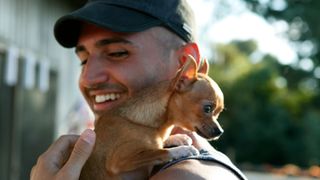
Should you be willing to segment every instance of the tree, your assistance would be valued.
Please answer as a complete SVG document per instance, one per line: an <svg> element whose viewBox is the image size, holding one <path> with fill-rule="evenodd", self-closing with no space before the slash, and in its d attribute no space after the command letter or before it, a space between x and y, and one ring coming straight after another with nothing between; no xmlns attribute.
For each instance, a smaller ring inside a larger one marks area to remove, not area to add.
<svg viewBox="0 0 320 180"><path fill-rule="evenodd" d="M313 61L314 65L313 71L310 72L309 76L314 78L314 70L319 71L320 61L320 53L319 49L320 41L320 31L319 14L318 10L320 7L320 1L316 0L283 0L279 1L275 0L264 1L264 2L257 0L243 0L253 12L255 12L259 14L271 22L278 20L282 20L288 23L288 28L286 34L287 36L295 46L297 52L299 56L299 60L303 60L307 58L311 59ZM319 77L314 81L317 81L317 87L319 87Z"/></svg>
<svg viewBox="0 0 320 180"><path fill-rule="evenodd" d="M320 162L320 152L317 151L320 147L320 138L318 129L320 129L320 112L314 101L319 95L312 90L299 86L293 86L287 79L293 79L292 75L300 76L303 71L294 69L289 66L280 64L277 59L269 55L265 55L259 61L252 61L251 55L257 51L256 46L254 41L246 41L244 42L236 41L229 44L219 44L215 46L217 57L215 63L210 66L210 76L218 82L224 92L226 108L224 112L220 115L219 119L226 133L214 145L228 154L237 162L244 163L282 165L289 163L293 163L303 166L308 166ZM286 69L294 72L286 74L282 71ZM288 76L284 78L284 74Z"/></svg>

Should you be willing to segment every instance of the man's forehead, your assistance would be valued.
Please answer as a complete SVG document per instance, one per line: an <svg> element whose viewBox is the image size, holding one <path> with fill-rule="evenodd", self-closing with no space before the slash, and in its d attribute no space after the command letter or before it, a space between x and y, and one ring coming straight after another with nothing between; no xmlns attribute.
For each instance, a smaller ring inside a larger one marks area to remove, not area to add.
<svg viewBox="0 0 320 180"><path fill-rule="evenodd" d="M80 34L76 48L76 53L77 51L78 50L82 50L84 45L88 42L92 44L97 47L115 43L120 43L131 44L133 43L126 38L129 34L130 33L126 33L114 32L108 29L96 26L91 24L85 23L84 22L81 29Z"/></svg>

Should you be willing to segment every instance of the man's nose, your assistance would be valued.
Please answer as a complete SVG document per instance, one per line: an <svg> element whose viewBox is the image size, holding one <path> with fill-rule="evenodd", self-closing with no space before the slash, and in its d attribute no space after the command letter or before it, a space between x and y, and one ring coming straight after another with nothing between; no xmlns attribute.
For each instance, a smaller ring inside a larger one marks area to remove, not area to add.
<svg viewBox="0 0 320 180"><path fill-rule="evenodd" d="M108 71L105 65L98 60L98 59L93 57L87 60L86 64L84 64L82 68L83 68L80 77L80 84L83 86L90 88L90 87L94 87L97 85L105 82L108 81Z"/></svg>

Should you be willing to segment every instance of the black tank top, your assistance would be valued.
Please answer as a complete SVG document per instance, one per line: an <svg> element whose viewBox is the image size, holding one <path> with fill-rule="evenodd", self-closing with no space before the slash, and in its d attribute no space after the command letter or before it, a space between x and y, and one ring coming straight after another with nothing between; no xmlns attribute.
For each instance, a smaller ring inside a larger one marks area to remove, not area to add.
<svg viewBox="0 0 320 180"><path fill-rule="evenodd" d="M179 162L190 159L194 159L198 160L209 161L214 162L220 165L221 165L227 169L228 169L233 173L241 180L247 180L246 176L235 166L227 156L220 152L216 150L209 153L209 152L204 150L200 150L200 154L196 156L191 156L173 160L163 165L158 165L153 168L151 175L152 176L157 173L164 170L173 165Z"/></svg>

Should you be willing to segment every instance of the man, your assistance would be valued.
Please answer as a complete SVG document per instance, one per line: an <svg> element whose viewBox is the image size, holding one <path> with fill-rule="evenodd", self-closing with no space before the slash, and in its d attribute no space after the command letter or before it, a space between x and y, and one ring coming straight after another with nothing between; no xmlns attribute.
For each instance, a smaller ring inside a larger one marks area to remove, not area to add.
<svg viewBox="0 0 320 180"><path fill-rule="evenodd" d="M141 89L162 81L173 78L184 62L182 54L191 54L199 63L200 55L194 38L195 28L193 13L185 0L91 0L82 8L59 19L55 25L55 37L60 44L65 47L75 47L75 51L82 66L82 70L79 80L79 88L97 118L103 113L117 106L136 94ZM193 145L203 153L197 158L187 158L174 161L155 171L151 179L245 179L241 172L234 166L226 156L212 148L208 142L194 133L184 131L176 128L173 133L182 133L188 135L193 141ZM39 158L31 173L31 179L78 179L81 169L91 152L95 141L95 133L91 130L86 130L79 136L67 135L60 138Z"/></svg>

